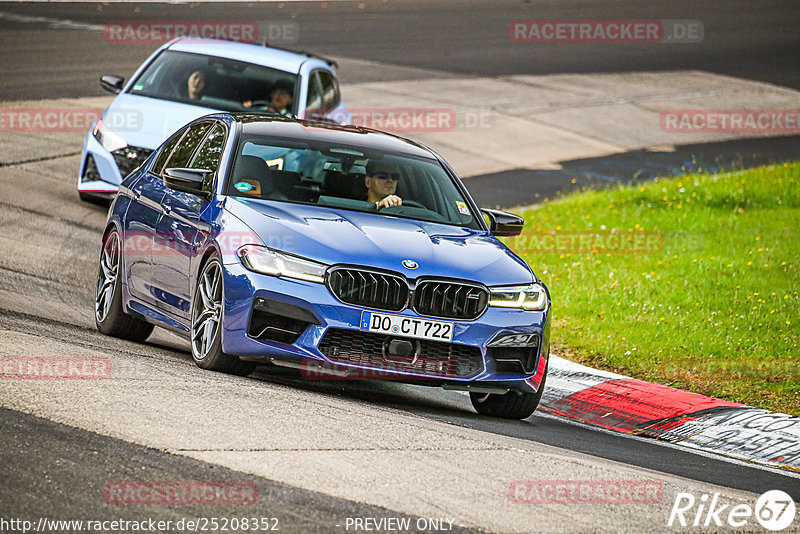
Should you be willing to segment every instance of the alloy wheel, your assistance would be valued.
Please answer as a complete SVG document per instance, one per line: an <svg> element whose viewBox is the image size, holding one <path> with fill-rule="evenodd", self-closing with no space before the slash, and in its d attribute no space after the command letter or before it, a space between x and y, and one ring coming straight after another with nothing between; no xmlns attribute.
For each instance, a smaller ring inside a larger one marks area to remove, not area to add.
<svg viewBox="0 0 800 534"><path fill-rule="evenodd" d="M116 232L112 232L104 244L101 256L97 282L95 307L97 320L102 323L108 316L112 303L113 295L116 283L120 261L120 257L119 236Z"/></svg>
<svg viewBox="0 0 800 534"><path fill-rule="evenodd" d="M208 356L218 330L221 316L222 304L222 277L220 265L215 261L211 261L205 268L200 279L196 293L192 322L191 341L193 354L196 360L202 360Z"/></svg>

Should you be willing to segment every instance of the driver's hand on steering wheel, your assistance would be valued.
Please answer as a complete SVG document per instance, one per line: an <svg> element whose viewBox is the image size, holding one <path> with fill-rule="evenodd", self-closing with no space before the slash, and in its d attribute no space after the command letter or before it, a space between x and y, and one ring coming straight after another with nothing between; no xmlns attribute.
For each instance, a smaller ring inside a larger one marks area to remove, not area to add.
<svg viewBox="0 0 800 534"><path fill-rule="evenodd" d="M263 110L270 111L277 113L281 112L268 101L256 101L248 100L244 102L243 101L242 106L246 108L257 107Z"/></svg>
<svg viewBox="0 0 800 534"><path fill-rule="evenodd" d="M376 202L377 209L393 206L398 206L402 205L402 200L399 196L395 195L389 195L380 201Z"/></svg>

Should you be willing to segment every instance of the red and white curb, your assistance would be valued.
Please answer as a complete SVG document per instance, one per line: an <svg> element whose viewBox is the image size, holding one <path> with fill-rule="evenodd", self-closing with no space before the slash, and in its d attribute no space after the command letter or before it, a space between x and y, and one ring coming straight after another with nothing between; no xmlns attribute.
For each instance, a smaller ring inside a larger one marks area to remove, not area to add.
<svg viewBox="0 0 800 534"><path fill-rule="evenodd" d="M748 462L800 472L800 418L718 399L583 366L556 356L551 356L546 384L539 410L623 433L654 438L686 447L724 455Z"/></svg>

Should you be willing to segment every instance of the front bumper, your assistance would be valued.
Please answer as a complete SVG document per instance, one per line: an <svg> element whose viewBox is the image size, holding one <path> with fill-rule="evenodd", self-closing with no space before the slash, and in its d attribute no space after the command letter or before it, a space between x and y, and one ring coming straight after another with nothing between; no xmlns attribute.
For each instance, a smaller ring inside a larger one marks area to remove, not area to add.
<svg viewBox="0 0 800 534"><path fill-rule="evenodd" d="M116 194L122 181L127 174L146 160L153 150L137 147L127 147L130 154L123 149L117 151L116 157L98 142L90 130L86 136L84 144L78 178L78 191L83 195L110 199ZM121 172L120 163L120 157L124 163L124 168Z"/></svg>
<svg viewBox="0 0 800 534"><path fill-rule="evenodd" d="M366 309L339 302L323 284L263 275L245 269L239 262L222 265L225 287L225 310L222 334L223 351L248 360L272 361L309 370L309 376L329 377L344 376L368 379L382 379L442 386L477 391L511 389L527 392L537 391L545 374L549 352L549 309L539 312L489 307L484 314L472 321L454 320L453 350L437 350L426 359L411 363L377 353L375 339L370 339L372 352L365 348L360 353L360 358L334 358L330 349L332 342L341 344L344 338L351 344L362 336L381 336L360 331L361 314ZM539 343L532 349L530 365L516 372L496 360L497 350L486 346L494 339L507 334L537 335ZM270 340L255 337L262 327L253 328L253 307L256 302L294 317L277 325L289 333L297 323L303 325L296 335L275 333ZM472 354L477 360L475 365L465 363L465 354ZM422 318L407 308L396 314ZM441 369L458 369L455 374ZM426 357L424 349L419 358Z"/></svg>

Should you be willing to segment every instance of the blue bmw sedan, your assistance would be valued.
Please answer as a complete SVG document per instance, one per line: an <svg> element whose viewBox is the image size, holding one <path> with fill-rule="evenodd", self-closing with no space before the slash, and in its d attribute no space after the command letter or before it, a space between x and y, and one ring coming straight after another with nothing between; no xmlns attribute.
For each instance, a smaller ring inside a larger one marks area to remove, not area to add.
<svg viewBox="0 0 800 534"><path fill-rule="evenodd" d="M111 207L103 236L96 292L96 325L104 334L143 342L156 324L188 338L195 363L204 369L246 375L260 362L297 368L308 378L384 379L468 391L475 409L483 415L519 419L529 417L538 405L545 382L549 352L550 304L549 292L527 264L495 237L520 234L523 219L505 212L478 208L451 167L431 149L403 138L364 128L302 121L284 117L241 113L218 113L195 120L167 139L140 167L124 179Z"/></svg>

